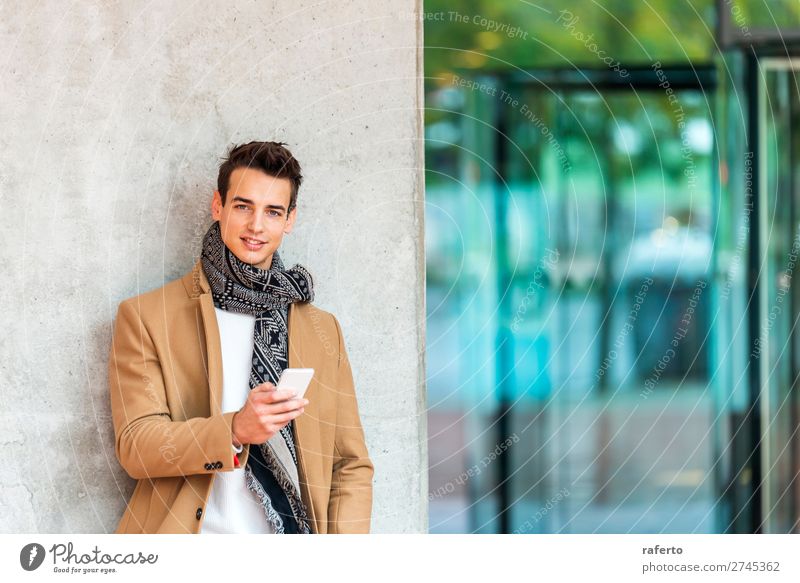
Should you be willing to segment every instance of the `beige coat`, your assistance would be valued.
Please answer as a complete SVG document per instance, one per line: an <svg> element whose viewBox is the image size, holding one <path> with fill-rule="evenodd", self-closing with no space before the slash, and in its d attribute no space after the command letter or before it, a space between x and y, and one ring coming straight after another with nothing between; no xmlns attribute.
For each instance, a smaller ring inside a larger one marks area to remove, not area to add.
<svg viewBox="0 0 800 583"><path fill-rule="evenodd" d="M223 383L220 335L208 282L199 260L188 274L159 288L119 303L109 362L109 383L117 456L122 466L138 483L117 528L116 533L199 533L207 501L216 473L234 470L231 425L233 412L220 412ZM305 396L310 402L295 422L301 492L315 533L367 533L370 527L373 467L364 440L350 366L340 326L334 316L308 303L293 303L289 311L289 367L313 367L316 372ZM240 467L246 464L250 446L246 444L238 456Z"/></svg>

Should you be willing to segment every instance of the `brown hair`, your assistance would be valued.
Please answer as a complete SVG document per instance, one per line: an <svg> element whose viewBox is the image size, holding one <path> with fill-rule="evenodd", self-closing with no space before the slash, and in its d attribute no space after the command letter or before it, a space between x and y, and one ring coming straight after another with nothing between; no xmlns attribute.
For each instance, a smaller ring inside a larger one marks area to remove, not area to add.
<svg viewBox="0 0 800 583"><path fill-rule="evenodd" d="M260 142L254 141L249 143L232 147L219 169L217 188L220 193L223 206L225 205L230 176L234 169L242 167L260 170L269 175L278 178L288 178L291 183L291 193L289 206L287 213L295 208L299 189L302 179L300 164L282 142Z"/></svg>

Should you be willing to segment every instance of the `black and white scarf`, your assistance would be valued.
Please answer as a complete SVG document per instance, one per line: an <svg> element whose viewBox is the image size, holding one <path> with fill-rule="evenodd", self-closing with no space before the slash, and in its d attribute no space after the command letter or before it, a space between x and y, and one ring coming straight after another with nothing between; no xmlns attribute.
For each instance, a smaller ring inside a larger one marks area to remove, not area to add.
<svg viewBox="0 0 800 583"><path fill-rule="evenodd" d="M281 372L288 367L288 307L291 302L313 302L313 281L309 272L299 264L285 270L278 251L274 252L270 268L265 270L243 262L231 252L222 240L219 221L215 221L204 237L201 258L202 267L209 282L214 304L219 309L255 315L254 346L249 383L251 389L267 381L277 384ZM307 510L301 498L294 435L293 420L263 444L252 444L245 469L247 486L260 500L267 518L276 532L289 534L310 532Z"/></svg>

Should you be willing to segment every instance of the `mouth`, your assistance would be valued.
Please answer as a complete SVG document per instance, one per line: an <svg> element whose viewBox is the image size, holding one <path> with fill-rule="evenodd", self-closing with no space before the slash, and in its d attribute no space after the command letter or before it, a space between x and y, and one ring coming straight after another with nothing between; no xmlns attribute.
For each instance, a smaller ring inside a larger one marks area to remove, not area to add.
<svg viewBox="0 0 800 583"><path fill-rule="evenodd" d="M245 246L248 250L255 251L261 250L266 243L267 242L247 237L241 237L240 239L242 240Z"/></svg>

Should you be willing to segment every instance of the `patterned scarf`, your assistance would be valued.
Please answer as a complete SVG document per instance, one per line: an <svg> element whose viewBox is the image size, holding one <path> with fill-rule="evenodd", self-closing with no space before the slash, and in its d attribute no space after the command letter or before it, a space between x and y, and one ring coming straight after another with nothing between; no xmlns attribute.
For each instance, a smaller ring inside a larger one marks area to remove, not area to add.
<svg viewBox="0 0 800 583"><path fill-rule="evenodd" d="M219 309L255 315L254 346L249 383L251 389L264 382L270 381L276 385L283 369L288 367L288 309L290 302L313 302L313 281L309 272L299 264L286 271L277 250L273 255L271 267L265 270L243 262L231 252L222 240L219 221L215 221L204 237L201 258L202 266L210 285L214 304ZM310 532L307 510L301 498L294 438L293 420L263 444L251 444L245 471L247 487L258 497L275 532L289 534Z"/></svg>

